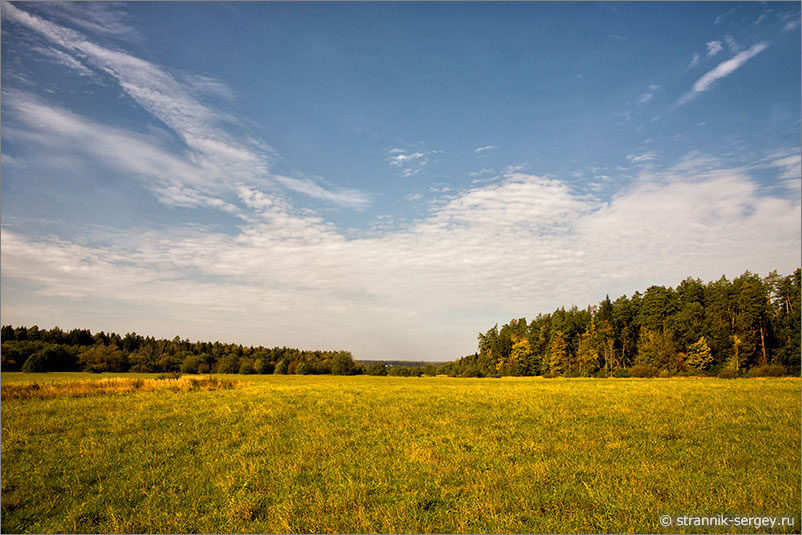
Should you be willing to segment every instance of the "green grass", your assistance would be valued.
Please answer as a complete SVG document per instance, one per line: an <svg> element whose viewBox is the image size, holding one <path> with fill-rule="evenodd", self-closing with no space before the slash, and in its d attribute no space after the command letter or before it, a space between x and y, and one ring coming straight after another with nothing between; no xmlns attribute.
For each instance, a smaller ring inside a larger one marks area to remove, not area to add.
<svg viewBox="0 0 802 535"><path fill-rule="evenodd" d="M165 391L2 401L2 532L682 532L680 527L661 528L660 514L793 515L797 533L800 525L800 381L796 379L617 379L605 380L520 378L482 379L301 376L237 376L243 384L231 390L177 392ZM93 378L86 374L2 375L2 383L59 380ZM755 532L755 528L688 528L684 531Z"/></svg>

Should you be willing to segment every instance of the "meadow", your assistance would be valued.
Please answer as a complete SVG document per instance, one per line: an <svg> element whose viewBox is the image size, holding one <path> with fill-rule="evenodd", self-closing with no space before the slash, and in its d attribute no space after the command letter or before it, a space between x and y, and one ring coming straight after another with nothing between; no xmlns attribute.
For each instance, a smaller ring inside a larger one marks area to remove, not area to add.
<svg viewBox="0 0 802 535"><path fill-rule="evenodd" d="M57 395L2 400L2 532L264 532L429 533L436 532L800 532L800 379L554 379L532 378L466 379L442 377L302 376L247 375L220 388L82 389L49 386ZM791 515L793 528L663 527L658 520L663 515ZM156 375L56 373L42 374L2 373L2 388L100 379L152 380Z"/></svg>

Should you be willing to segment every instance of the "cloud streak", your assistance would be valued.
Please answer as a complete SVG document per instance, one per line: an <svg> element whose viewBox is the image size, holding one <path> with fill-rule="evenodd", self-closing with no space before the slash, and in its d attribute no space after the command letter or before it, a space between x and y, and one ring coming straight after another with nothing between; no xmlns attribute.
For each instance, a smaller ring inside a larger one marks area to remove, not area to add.
<svg viewBox="0 0 802 535"><path fill-rule="evenodd" d="M52 16L56 17L93 34L124 41L137 41L141 38L138 32L128 24L128 17L125 12L119 9L119 5L111 2L99 3L78 4L71 2L55 2L42 5Z"/></svg>
<svg viewBox="0 0 802 535"><path fill-rule="evenodd" d="M761 52L768 48L768 43L761 42L744 51L739 53L732 58L719 64L717 67L706 73L695 82L691 90L684 95L676 102L676 106L683 105L693 100L700 94L709 90L716 81L729 75L742 66L749 60Z"/></svg>
<svg viewBox="0 0 802 535"><path fill-rule="evenodd" d="M658 153L654 151L650 151L642 154L630 154L626 156L627 160L633 163L641 163L653 161L658 157Z"/></svg>
<svg viewBox="0 0 802 535"><path fill-rule="evenodd" d="M649 85L649 90L641 95L638 99L638 104L645 104L652 100L655 94L660 88L660 86L656 84Z"/></svg>
<svg viewBox="0 0 802 535"><path fill-rule="evenodd" d="M723 44L719 41L711 41L706 43L707 49L707 54L706 52L707 57L712 57L714 56L723 49Z"/></svg>
<svg viewBox="0 0 802 535"><path fill-rule="evenodd" d="M49 58L56 63L63 65L73 70L81 76L92 77L93 75L92 71L72 56L54 48L50 47L34 47L34 50Z"/></svg>
<svg viewBox="0 0 802 535"><path fill-rule="evenodd" d="M61 129L58 135L67 135L63 144L81 147L108 162L116 158L123 160L121 168L135 171L140 176L149 176L152 188L162 202L183 206L217 206L229 212L230 208L226 203L208 201L208 196L232 191L241 184L263 185L279 184L293 191L345 206L365 206L367 197L354 191L329 190L308 180L272 175L269 168L269 159L261 146L243 144L219 126L222 115L198 99L197 95L213 95L224 98L232 98L230 90L219 80L203 76L182 76L184 82L161 67L120 50L103 47L76 31L45 19L5 2L3 6L3 17L23 25L49 41L53 46L39 47L38 51L84 75L90 73L87 64L115 80L126 94L151 115L173 131L184 142L185 150L179 154L171 154L151 139L98 125L63 110L37 103L20 94L11 94L11 105L23 114L50 115ZM90 9L89 13L95 13L85 21L94 28L97 21L116 20L110 11L102 9ZM28 122L29 126L37 128L40 141L48 142L43 124ZM87 138L112 153L103 156L88 146ZM127 152L126 141L131 141L141 158L132 158ZM108 140L95 134L91 128L111 134ZM161 169L156 161L169 163Z"/></svg>
<svg viewBox="0 0 802 535"><path fill-rule="evenodd" d="M401 176L406 178L412 176L421 172L429 162L428 158L424 153L420 152L409 153L406 149L394 148L389 151L388 163L392 166L400 168L400 172Z"/></svg>

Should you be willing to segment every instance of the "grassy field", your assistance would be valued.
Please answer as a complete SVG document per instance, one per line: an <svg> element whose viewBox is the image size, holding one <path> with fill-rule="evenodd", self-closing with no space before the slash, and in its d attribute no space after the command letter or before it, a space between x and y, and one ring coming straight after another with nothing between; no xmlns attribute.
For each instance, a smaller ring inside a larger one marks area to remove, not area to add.
<svg viewBox="0 0 802 535"><path fill-rule="evenodd" d="M237 376L238 387L218 390L145 390L2 400L2 532L348 532L800 532L800 381L796 379L614 379L606 380L521 378L479 379L301 376ZM658 519L663 515L791 515L794 528L712 528L661 526ZM1 375L4 385L93 379L85 374Z"/></svg>

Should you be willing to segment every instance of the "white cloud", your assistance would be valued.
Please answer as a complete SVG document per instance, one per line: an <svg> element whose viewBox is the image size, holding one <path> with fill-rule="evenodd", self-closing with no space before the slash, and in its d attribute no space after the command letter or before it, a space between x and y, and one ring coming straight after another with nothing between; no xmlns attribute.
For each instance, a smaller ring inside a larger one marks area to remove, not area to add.
<svg viewBox="0 0 802 535"><path fill-rule="evenodd" d="M714 24L717 25L721 23L724 19L735 11L735 8L733 8L718 16L714 19Z"/></svg>
<svg viewBox="0 0 802 535"><path fill-rule="evenodd" d="M424 154L419 152L411 154L397 154L390 158L390 165L400 166L410 162L424 158Z"/></svg>
<svg viewBox="0 0 802 535"><path fill-rule="evenodd" d="M725 35L725 41L731 53L736 54L742 50L740 46L731 35Z"/></svg>
<svg viewBox="0 0 802 535"><path fill-rule="evenodd" d="M700 59L700 55L698 53L694 53L693 57L689 65L689 69L690 67L694 67L698 63Z"/></svg>
<svg viewBox="0 0 802 535"><path fill-rule="evenodd" d="M649 102L655 95L656 91L660 89L660 85L653 84L649 86L649 90L641 95L638 99L638 104L644 104Z"/></svg>
<svg viewBox="0 0 802 535"><path fill-rule="evenodd" d="M139 34L128 22L130 17L120 8L120 4L113 2L97 2L85 3L63 2L49 2L38 4L50 15L59 19L70 25L78 27L93 34L125 41L137 41L141 38Z"/></svg>
<svg viewBox="0 0 802 535"><path fill-rule="evenodd" d="M202 192L196 189L175 183L150 184L149 189L154 196L163 204L171 206L192 207L207 207L233 214L239 214L239 209L235 206L217 197Z"/></svg>
<svg viewBox="0 0 802 535"><path fill-rule="evenodd" d="M183 75L177 78L162 68L120 50L105 48L91 41L78 32L32 14L6 2L3 6L3 16L35 31L61 49L40 47L40 52L86 74L85 62L114 79L128 96L179 136L187 147L182 153L170 153L154 139L94 123L64 110L48 106L20 93L9 94L7 100L39 142L89 154L111 165L135 172L139 178L144 179L162 202L184 206L210 206L231 212L230 204L210 199L222 192L231 192L241 184L279 184L297 192L345 206L360 207L367 204L367 197L353 190L329 190L308 180L272 175L269 170L268 154L269 148L258 142L244 142L236 139L220 126L221 114L196 98L201 95L213 95L231 99L231 92L225 84L211 76ZM116 15L109 10L89 8L91 13L88 19L113 22Z"/></svg>
<svg viewBox="0 0 802 535"><path fill-rule="evenodd" d="M469 177L475 178L478 177L486 175L491 175L495 173L494 169L490 168L484 168L480 170L472 172L469 173Z"/></svg>
<svg viewBox="0 0 802 535"><path fill-rule="evenodd" d="M367 207L371 202L368 196L362 192L356 190L342 189L337 188L329 189L325 189L318 184L308 179L301 179L289 177L281 175L273 174L271 178L282 185L289 189L306 195L313 198L322 200L331 201L342 206L357 208Z"/></svg>
<svg viewBox="0 0 802 535"><path fill-rule="evenodd" d="M768 15L768 13L770 13L774 10L768 9L764 9L760 14L758 18L753 22L753 26L755 26L759 25L762 21L766 19Z"/></svg>
<svg viewBox="0 0 802 535"><path fill-rule="evenodd" d="M713 83L722 78L727 76L740 67L747 61L761 52L769 46L765 43L758 43L747 50L739 53L732 58L719 64L719 65L699 78L694 84L691 90L684 95L677 101L676 105L682 105L692 100L701 93L709 90Z"/></svg>
<svg viewBox="0 0 802 535"><path fill-rule="evenodd" d="M395 148L389 151L390 155L388 159L390 165L400 168L400 175L406 178L421 172L429 162L428 157L422 152L408 153L405 149Z"/></svg>
<svg viewBox="0 0 802 535"><path fill-rule="evenodd" d="M723 45L722 45L721 41L711 41L706 43L707 49L707 54L706 52L707 57L712 57L714 56L723 49Z"/></svg>
<svg viewBox="0 0 802 535"><path fill-rule="evenodd" d="M633 163L649 162L654 160L658 157L658 153L654 151L649 151L642 154L630 154L626 156L627 160Z"/></svg>
<svg viewBox="0 0 802 535"><path fill-rule="evenodd" d="M779 177L786 180L799 179L801 174L800 169L801 165L800 160L800 155L798 154L780 158L771 162L771 166L777 168L781 169L781 173Z"/></svg>
<svg viewBox="0 0 802 535"><path fill-rule="evenodd" d="M486 145L488 146L479 147L474 150L475 153L479 154L489 150L497 149L500 147L493 145Z"/></svg>
<svg viewBox="0 0 802 535"><path fill-rule="evenodd" d="M802 186L802 156L797 148L793 148L778 151L768 155L761 161L753 165L753 169L773 169L777 171L777 177L779 180L779 185L793 192L798 192Z"/></svg>
<svg viewBox="0 0 802 535"><path fill-rule="evenodd" d="M248 333L243 342L354 349L358 358L411 358L450 359L475 350L475 333L505 318L535 315L565 304L594 304L607 293L621 295L660 281L678 282L689 275L710 279L739 274L748 269L762 274L774 269L789 273L798 263L800 247L800 201L767 195L749 175L747 168L728 168L702 155L691 155L668 169L642 172L632 185L605 201L588 198L562 181L518 172L506 173L501 182L471 188L429 208L429 214L415 223L394 228L377 219L381 233L349 239L317 215L296 214L282 199L246 186L237 191L248 214L234 237L203 229L183 228L160 234L145 232L124 242L108 238L109 246L89 246L52 238L30 238L4 228L1 242L4 280L24 281L42 295L58 296L75 321L81 324L81 303L125 302L131 310L142 310L141 317L128 320L127 325L150 321L147 311L155 309L179 335L226 339L258 323L269 328L262 336ZM766 160L781 169L795 167L788 153ZM9 322L19 321L15 307L3 304Z"/></svg>
<svg viewBox="0 0 802 535"><path fill-rule="evenodd" d="M798 17L796 20L792 20L788 22L784 25L783 30L784 31L786 32L791 31L799 27L802 22Z"/></svg>
<svg viewBox="0 0 802 535"><path fill-rule="evenodd" d="M33 47L34 50L49 58L56 63L63 65L75 71L81 76L92 77L93 75L92 71L72 56L54 48L50 47Z"/></svg>
<svg viewBox="0 0 802 535"><path fill-rule="evenodd" d="M234 97L233 91L222 81L212 77L201 75L186 75L182 76L191 89L201 95L206 95L219 97L231 101Z"/></svg>

